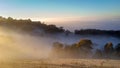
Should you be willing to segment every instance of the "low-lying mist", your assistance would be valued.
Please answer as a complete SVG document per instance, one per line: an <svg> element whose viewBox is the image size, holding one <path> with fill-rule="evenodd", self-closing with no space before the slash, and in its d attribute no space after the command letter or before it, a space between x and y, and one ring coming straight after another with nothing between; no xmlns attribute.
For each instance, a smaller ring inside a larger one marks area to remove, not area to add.
<svg viewBox="0 0 120 68"><path fill-rule="evenodd" d="M64 29L70 29L68 30L74 31L76 29L95 29L108 30L120 30L119 26L120 28L120 22L119 24L120 20L119 18L117 19L111 19L101 20L97 20L93 21L95 20L91 21L74 21L62 22L58 22L60 23L55 22L57 26L62 26L66 28ZM47 22L50 23L54 23L52 22Z"/></svg>
<svg viewBox="0 0 120 68"><path fill-rule="evenodd" d="M111 42L115 45L114 46L120 42L120 39L113 37L109 36L89 35L76 35L72 33L68 36L67 37L64 33L56 34L46 34L41 36L37 36L26 33L18 32L15 31L10 29L0 27L0 60L4 60L19 59L35 59L48 58L50 57L51 49L52 51L52 46L54 42L60 42L66 44L73 44L80 41L80 39L89 39L95 44L93 48L94 48L93 50L94 52L94 49L100 49L102 50L105 44L109 42Z"/></svg>
<svg viewBox="0 0 120 68"><path fill-rule="evenodd" d="M1 28L0 31L0 52L1 56L0 54L0 59L12 59L23 58L27 58L25 59L29 58L33 59L31 58L43 58L47 57L48 53L49 51L50 53L50 45L52 45L52 39L45 37L38 37L27 34L24 33L24 34L16 32L11 31L13 30L5 29Z"/></svg>

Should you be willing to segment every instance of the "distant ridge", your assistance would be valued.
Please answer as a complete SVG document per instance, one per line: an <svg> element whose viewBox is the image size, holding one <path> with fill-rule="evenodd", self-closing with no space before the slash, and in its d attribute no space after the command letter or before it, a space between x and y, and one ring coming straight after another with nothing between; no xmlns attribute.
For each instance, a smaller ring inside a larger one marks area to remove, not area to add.
<svg viewBox="0 0 120 68"><path fill-rule="evenodd" d="M42 31L43 32L52 34L61 33L66 33L66 35L69 35L69 33L73 33L68 30L66 30L62 27L58 27L55 25L54 24L48 25L39 21L31 21L30 19L22 20L24 19L19 19L19 20L11 18L12 17L5 18L1 16L0 17L0 26L14 30L18 30L29 33L32 33L36 31L38 33ZM106 35L113 36L119 38L120 38L120 30L106 30L92 29L81 29L79 30L74 30L74 34L79 35Z"/></svg>

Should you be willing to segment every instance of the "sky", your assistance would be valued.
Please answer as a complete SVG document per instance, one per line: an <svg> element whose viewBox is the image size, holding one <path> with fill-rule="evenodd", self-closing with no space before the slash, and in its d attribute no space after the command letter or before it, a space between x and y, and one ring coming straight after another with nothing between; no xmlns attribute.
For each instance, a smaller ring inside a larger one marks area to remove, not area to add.
<svg viewBox="0 0 120 68"><path fill-rule="evenodd" d="M9 17L9 16L14 18L21 19L19 18L25 19L29 18L33 20L48 22L48 23L50 22L54 22L56 25L59 21L60 23L63 22L70 22L75 21L79 22L77 21L81 21L85 20L84 21L104 19L120 18L120 0L0 0L0 15L4 17Z"/></svg>

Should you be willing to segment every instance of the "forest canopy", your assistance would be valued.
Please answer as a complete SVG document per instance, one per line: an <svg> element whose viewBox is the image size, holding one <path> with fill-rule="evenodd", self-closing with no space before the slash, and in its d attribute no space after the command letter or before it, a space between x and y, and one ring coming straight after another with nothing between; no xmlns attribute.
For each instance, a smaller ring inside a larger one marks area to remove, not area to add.
<svg viewBox="0 0 120 68"><path fill-rule="evenodd" d="M19 19L14 19L10 17L6 18L5 18L1 16L0 17L0 26L9 28L14 30L21 31L29 33L38 33L43 32L52 34L61 33L65 33L67 37L70 33L73 33L69 31L71 30L67 30L62 27L57 27L56 25L52 24L48 25L43 22L37 21L32 21L31 19L27 19L25 20L21 19L17 20ZM77 29L79 30L74 30L74 34L77 35L104 35L113 36L119 38L120 38L120 30L106 30L92 29L79 29L81 30Z"/></svg>

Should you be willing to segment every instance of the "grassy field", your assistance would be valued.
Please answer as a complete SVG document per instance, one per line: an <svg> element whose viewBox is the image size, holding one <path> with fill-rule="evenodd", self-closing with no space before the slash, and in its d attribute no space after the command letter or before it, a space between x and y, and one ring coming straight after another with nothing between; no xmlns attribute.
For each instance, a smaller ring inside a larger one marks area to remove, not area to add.
<svg viewBox="0 0 120 68"><path fill-rule="evenodd" d="M21 60L11 61L7 62L3 61L0 62L0 68L120 68L120 60L102 60L90 59L86 60L88 59L42 59L40 60Z"/></svg>

